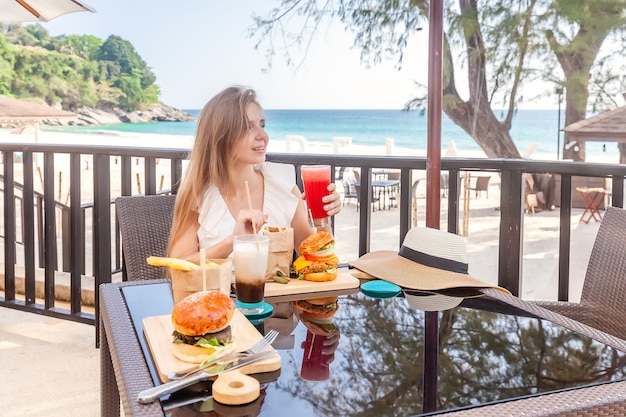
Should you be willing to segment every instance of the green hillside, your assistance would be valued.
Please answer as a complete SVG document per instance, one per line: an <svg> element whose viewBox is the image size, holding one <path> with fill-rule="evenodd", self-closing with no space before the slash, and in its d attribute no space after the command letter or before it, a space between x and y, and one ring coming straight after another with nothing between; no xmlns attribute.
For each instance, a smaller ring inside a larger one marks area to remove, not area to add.
<svg viewBox="0 0 626 417"><path fill-rule="evenodd" d="M46 29L40 25L0 24L0 94L18 98L37 97L44 100L50 105L60 103L64 109L71 110L84 106L106 110L117 107L129 112L137 110L150 104L158 103L159 89L155 83L156 77L150 68L137 52L131 43L115 35L111 35L105 40L89 35L50 36Z"/></svg>

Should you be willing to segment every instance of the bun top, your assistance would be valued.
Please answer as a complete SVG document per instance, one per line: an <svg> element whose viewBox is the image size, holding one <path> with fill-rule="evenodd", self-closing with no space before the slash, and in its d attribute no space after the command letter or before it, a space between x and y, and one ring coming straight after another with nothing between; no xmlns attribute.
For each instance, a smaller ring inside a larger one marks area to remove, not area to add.
<svg viewBox="0 0 626 417"><path fill-rule="evenodd" d="M176 331L188 336L197 336L222 330L228 325L234 314L235 308L234 302L226 295L222 293L214 291L206 291L192 294L179 301L174 307L172 314L172 322Z"/></svg>
<svg viewBox="0 0 626 417"><path fill-rule="evenodd" d="M338 296L333 296L335 297L328 297L316 298L306 299L306 301L312 304L317 305L326 305L330 304L335 303L338 301Z"/></svg>
<svg viewBox="0 0 626 417"><path fill-rule="evenodd" d="M323 231L319 231L307 237L300 245L298 249L300 254L311 253L317 251L332 242L335 238L330 233Z"/></svg>

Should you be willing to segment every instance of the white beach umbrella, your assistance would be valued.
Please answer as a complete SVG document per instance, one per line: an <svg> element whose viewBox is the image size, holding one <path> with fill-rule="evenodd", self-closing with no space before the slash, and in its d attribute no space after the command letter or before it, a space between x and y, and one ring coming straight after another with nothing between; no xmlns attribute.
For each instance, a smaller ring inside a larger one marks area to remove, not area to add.
<svg viewBox="0 0 626 417"><path fill-rule="evenodd" d="M74 0L0 0L0 22L45 22L68 13L83 11L96 12L93 8L82 1Z"/></svg>

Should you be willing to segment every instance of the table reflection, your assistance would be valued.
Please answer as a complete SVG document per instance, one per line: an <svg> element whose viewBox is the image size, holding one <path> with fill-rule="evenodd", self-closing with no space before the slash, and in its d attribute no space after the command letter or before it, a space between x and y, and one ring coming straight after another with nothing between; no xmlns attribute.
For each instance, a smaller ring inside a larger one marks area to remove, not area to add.
<svg viewBox="0 0 626 417"><path fill-rule="evenodd" d="M437 409L449 409L604 381L624 379L624 354L602 344L541 319L503 314L461 306L439 313L439 368L437 398ZM269 386L263 415L289 415L279 411L281 402L290 410L299 409L299 415L321 415L336 416L352 414L377 416L388 415L391 409L396 417L423 413L423 392L424 312L414 309L402 298L376 300L359 294L340 299L340 307L333 321L341 331L341 338L334 353L334 360L329 366L329 378L323 382L305 382L300 378L298 366L301 362L294 351L280 351L283 361L280 379ZM293 331L306 339L306 327L300 323Z"/></svg>

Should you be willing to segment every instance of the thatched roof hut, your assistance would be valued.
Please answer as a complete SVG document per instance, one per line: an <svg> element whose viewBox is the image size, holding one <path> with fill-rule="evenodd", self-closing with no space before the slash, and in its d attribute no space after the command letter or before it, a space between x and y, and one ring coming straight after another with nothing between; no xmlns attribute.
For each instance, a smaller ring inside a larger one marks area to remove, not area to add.
<svg viewBox="0 0 626 417"><path fill-rule="evenodd" d="M617 142L620 153L620 163L626 164L626 105L597 115L571 124L563 129L566 134L569 141L588 141L611 142Z"/></svg>
<svg viewBox="0 0 626 417"><path fill-rule="evenodd" d="M77 117L77 114L71 112L40 104L27 100L16 99L5 96L0 96L0 123L5 124L17 125L38 123L44 120L73 117Z"/></svg>

